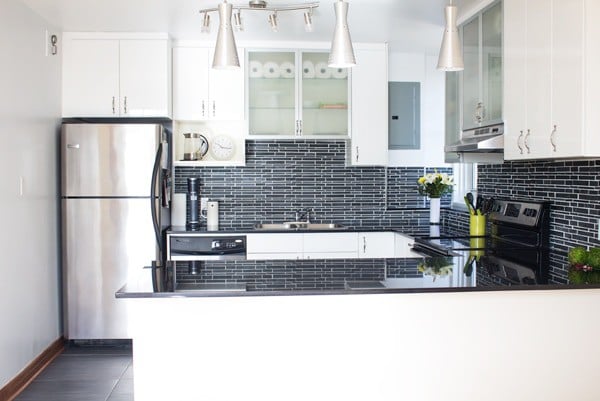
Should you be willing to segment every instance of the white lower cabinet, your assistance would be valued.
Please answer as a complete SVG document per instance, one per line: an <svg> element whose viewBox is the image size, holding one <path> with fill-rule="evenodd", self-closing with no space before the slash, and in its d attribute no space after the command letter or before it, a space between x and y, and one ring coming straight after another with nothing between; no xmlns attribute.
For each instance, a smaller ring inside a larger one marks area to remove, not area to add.
<svg viewBox="0 0 600 401"><path fill-rule="evenodd" d="M247 234L247 260L294 260L303 258L303 246L304 234L300 233L259 233L255 234Z"/></svg>
<svg viewBox="0 0 600 401"><path fill-rule="evenodd" d="M362 232L358 234L358 254L359 258L391 258L395 257L395 232Z"/></svg>
<svg viewBox="0 0 600 401"><path fill-rule="evenodd" d="M332 259L355 258L358 256L357 247L357 232L346 232L342 233L304 233L304 259Z"/></svg>

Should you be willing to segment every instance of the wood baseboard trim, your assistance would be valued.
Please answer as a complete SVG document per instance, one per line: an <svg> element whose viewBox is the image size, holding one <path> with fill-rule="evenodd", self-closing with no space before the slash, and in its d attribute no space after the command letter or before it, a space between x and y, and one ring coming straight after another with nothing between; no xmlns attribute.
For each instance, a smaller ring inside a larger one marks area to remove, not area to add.
<svg viewBox="0 0 600 401"><path fill-rule="evenodd" d="M44 369L47 366L64 350L65 342L65 338L62 336L53 342L40 354L20 372L17 376L7 383L4 387L0 388L0 401L11 401L15 399Z"/></svg>

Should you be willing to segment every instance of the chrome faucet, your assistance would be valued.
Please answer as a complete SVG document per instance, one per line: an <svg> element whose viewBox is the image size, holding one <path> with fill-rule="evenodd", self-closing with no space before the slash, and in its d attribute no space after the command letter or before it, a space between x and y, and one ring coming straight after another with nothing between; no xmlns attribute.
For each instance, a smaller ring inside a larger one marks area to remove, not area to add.
<svg viewBox="0 0 600 401"><path fill-rule="evenodd" d="M295 211L295 221L300 222L300 221L304 221L305 223L310 224L311 222L310 216L312 212L314 218L314 208L308 208L304 210L299 209Z"/></svg>

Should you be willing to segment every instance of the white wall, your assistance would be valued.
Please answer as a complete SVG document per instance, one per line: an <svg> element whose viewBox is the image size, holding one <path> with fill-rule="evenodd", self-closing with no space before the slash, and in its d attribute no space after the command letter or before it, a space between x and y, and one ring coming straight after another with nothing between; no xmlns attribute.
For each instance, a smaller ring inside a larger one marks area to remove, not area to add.
<svg viewBox="0 0 600 401"><path fill-rule="evenodd" d="M409 53L389 52L389 81L402 82L421 82L421 145L419 150L389 150L389 166L433 166L437 167L445 165L443 149L444 145L445 111L444 107L445 99L445 74L436 69L438 59L438 55L429 55L418 53Z"/></svg>
<svg viewBox="0 0 600 401"><path fill-rule="evenodd" d="M50 27L18 0L0 0L0 46L2 53L0 72L0 199L3 226L0 236L0 359L0 388L4 385L61 335L59 289L57 205L57 136L60 112L60 56L45 56L45 30ZM19 177L23 177L23 195L19 196Z"/></svg>

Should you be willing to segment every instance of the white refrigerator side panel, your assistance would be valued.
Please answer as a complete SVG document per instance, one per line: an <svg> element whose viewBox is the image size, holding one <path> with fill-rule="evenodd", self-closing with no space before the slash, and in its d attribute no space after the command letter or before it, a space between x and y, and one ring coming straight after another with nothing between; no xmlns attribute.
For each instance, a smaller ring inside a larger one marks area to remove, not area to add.
<svg viewBox="0 0 600 401"><path fill-rule="evenodd" d="M66 327L68 339L116 339L129 338L127 303L115 298L115 292L129 280L139 277L141 269L156 259L156 247L150 212L150 199L62 199L63 217L63 261L66 301Z"/></svg>
<svg viewBox="0 0 600 401"><path fill-rule="evenodd" d="M157 148L161 137L162 127L158 125L146 124L110 125L94 124L65 124L62 129L61 141L62 171L62 197L105 197L109 196L132 197L150 196L151 179Z"/></svg>

